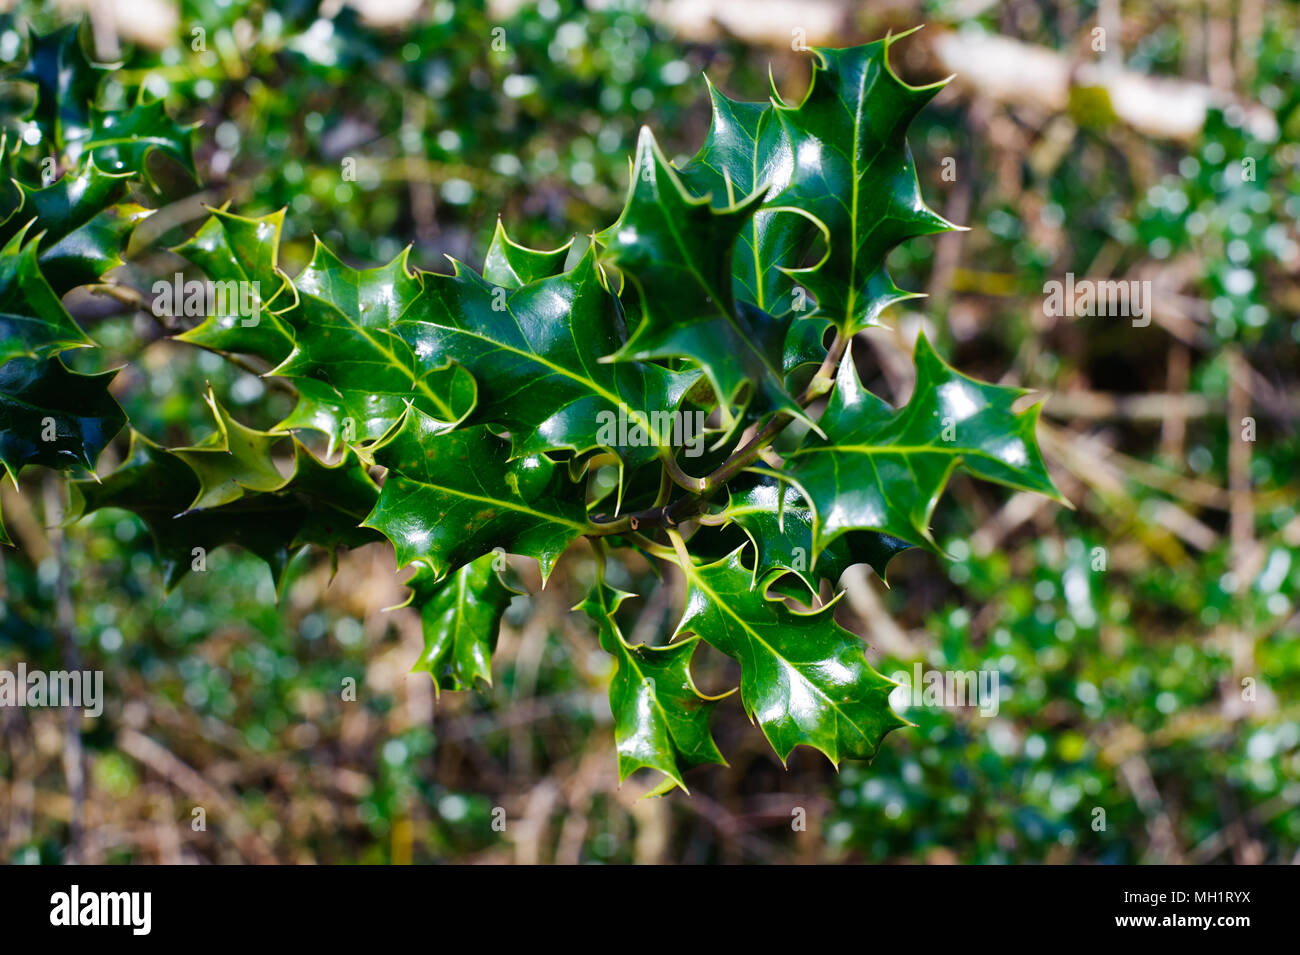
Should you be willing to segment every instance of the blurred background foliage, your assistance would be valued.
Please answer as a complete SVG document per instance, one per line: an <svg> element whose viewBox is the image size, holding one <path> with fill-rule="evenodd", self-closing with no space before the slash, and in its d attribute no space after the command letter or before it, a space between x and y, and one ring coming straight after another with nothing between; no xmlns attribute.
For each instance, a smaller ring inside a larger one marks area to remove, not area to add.
<svg viewBox="0 0 1300 955"><path fill-rule="evenodd" d="M253 216L288 207L281 263L294 275L310 256L314 232L355 265L379 264L413 243L412 264L438 269L445 254L478 264L499 214L519 241L549 248L616 218L637 128L650 123L671 155L690 156L709 126L702 72L733 98L762 99L771 70L786 99L800 96L809 71L798 41L846 46L924 22L931 26L896 48L895 67L913 83L961 74L913 124L911 142L930 204L972 231L909 242L891 260L899 285L929 292L866 335L859 368L870 387L895 402L907 394L910 343L922 328L964 372L1044 392L1043 445L1073 510L958 479L935 528L951 559L909 551L891 565L889 589L861 566L844 575L843 623L866 637L881 672L996 670L1002 694L998 713L894 703L917 727L890 736L873 766L846 763L838 774L818 754L798 751L785 771L735 706L722 706L716 735L731 764L689 774L692 795L640 800L646 780L617 784L606 688L611 666L573 607L591 580L586 555L570 554L543 592L528 565L498 648L492 688L438 698L424 675L407 673L422 640L394 576L392 553L378 546L343 556L336 576L318 554L298 557L278 607L268 571L254 557L226 548L167 595L143 525L112 510L60 529L61 492L35 475L4 494L4 515L22 549L1 554L0 664L62 669L71 659L54 635L66 614L78 665L105 671L107 709L79 733L56 711L0 709L0 851L9 862L172 862L1292 862L1300 851L1300 477L1300 234L1300 15L1294 5L1211 1L892 0L887 3L644 2L137 2L101 5L81 38L95 60L122 59L121 83L140 83L195 132L203 192L169 206L171 228L130 258L124 282L167 271L163 240L193 229L206 202ZM207 433L200 396L208 383L245 423L266 427L288 414L291 398L219 357L169 342L149 315L75 292L67 302L103 348L82 360L124 369L113 388L138 430L174 446ZM1153 322L1045 316L1043 284L1066 275L1152 281ZM1158 77L1206 103L1198 121L1177 134L1143 125L1119 83L1091 81L1079 68L1096 60L1119 76ZM613 582L644 597L627 605L630 638L661 643L682 606L682 582L635 563L615 570ZM79 18L83 4L18 1L0 22L0 66L22 61L27 24L41 32ZM1074 77L1062 103L1023 93L1052 86L1033 72L1055 64ZM700 667L706 691L735 681L721 657ZM1020 43L1009 62L989 56L989 41ZM22 137L21 109L2 111L9 134ZM20 82L9 76L0 102L21 102ZM126 453L115 443L100 471Z"/></svg>

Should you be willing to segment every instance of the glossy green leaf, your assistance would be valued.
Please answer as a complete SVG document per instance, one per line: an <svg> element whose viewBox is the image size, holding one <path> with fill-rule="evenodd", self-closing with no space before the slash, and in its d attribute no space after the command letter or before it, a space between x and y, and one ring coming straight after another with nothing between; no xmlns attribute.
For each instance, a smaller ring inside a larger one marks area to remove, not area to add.
<svg viewBox="0 0 1300 955"><path fill-rule="evenodd" d="M807 365L821 365L827 354L827 348L824 342L829 325L817 318L795 320L789 323L783 351L783 370L787 376L796 370Z"/></svg>
<svg viewBox="0 0 1300 955"><path fill-rule="evenodd" d="M888 62L889 47L901 37L895 36L861 46L837 50L817 47L811 85L799 106L776 105L776 115L788 139L793 162L788 185L772 202L797 207L819 219L829 233L826 257L798 277L814 295L821 313L847 335L873 323L886 306L914 296L895 287L884 266L891 248L911 237L947 231L955 228L923 203L906 135L910 122L943 86L943 82L916 89L899 79Z"/></svg>
<svg viewBox="0 0 1300 955"><path fill-rule="evenodd" d="M18 182L19 205L0 226L0 239L7 242L25 233L34 236L39 245L39 262L44 276L58 296L80 285L99 281L108 270L122 264L120 253L131 230L148 213L139 206L123 201L128 194L128 175L104 173L91 159L78 170L66 174L48 186L36 189Z"/></svg>
<svg viewBox="0 0 1300 955"><path fill-rule="evenodd" d="M718 750L709 727L712 711L720 697L707 697L696 688L689 668L699 638L687 638L662 647L628 644L613 616L624 600L634 595L618 590L601 581L597 581L584 601L573 609L585 612L598 627L601 646L615 658L616 666L608 697L614 718L620 782L639 768L656 769L685 791L681 764L727 763Z"/></svg>
<svg viewBox="0 0 1300 955"><path fill-rule="evenodd" d="M484 279L495 286L511 289L516 289L535 281L561 274L573 240L554 250L533 250L511 240L499 218L484 263L482 274Z"/></svg>
<svg viewBox="0 0 1300 955"><path fill-rule="evenodd" d="M510 430L515 456L556 449L583 451L603 446L634 462L646 460L672 438L658 433L655 415L670 415L697 374L671 372L658 366L600 361L619 346L612 300L599 281L594 251L589 251L571 271L514 289L495 286L458 262L453 276L426 274L424 296L398 331L409 343L422 366L453 361L465 367L478 384L478 403L466 422L495 424ZM647 441L643 446L619 447L618 418L638 423Z"/></svg>
<svg viewBox="0 0 1300 955"><path fill-rule="evenodd" d="M538 560L544 580L567 545L586 530L584 509L562 469L540 455L509 460L509 445L483 426L451 431L416 409L411 409L393 434L375 450L376 462L390 469L374 510L364 523L386 535L395 547L399 568L416 561L427 564L439 577L497 548Z"/></svg>
<svg viewBox="0 0 1300 955"><path fill-rule="evenodd" d="M707 199L692 196L663 156L648 128L640 136L627 203L618 221L596 237L634 290L638 321L628 340L614 357L621 361L685 357L698 364L712 385L727 422L748 395L761 414L783 411L802 418L802 411L785 390L781 374L782 340L773 343L754 331L755 306L743 313L737 306L732 284L732 251L764 197L758 192L724 208L713 208Z"/></svg>
<svg viewBox="0 0 1300 955"><path fill-rule="evenodd" d="M333 556L338 547L355 547L381 540L381 535L360 525L378 500L379 489L370 476L365 465L353 451L345 450L336 464L328 465L318 459L295 439L293 473L275 495L298 509L300 516L295 535L288 546L290 551L308 543L323 548Z"/></svg>
<svg viewBox="0 0 1300 955"><path fill-rule="evenodd" d="M818 592L818 580L824 578L835 584L848 567L861 563L869 564L883 580L891 557L911 546L901 539L872 531L851 531L836 537L818 554L813 547L814 512L794 486L766 477L732 488L728 505L718 514L741 526L756 548L755 579L759 586L765 585L777 574L789 572L799 576L813 596Z"/></svg>
<svg viewBox="0 0 1300 955"><path fill-rule="evenodd" d="M475 689L478 680L492 685L491 664L502 618L511 600L518 592L504 583L496 567L500 555L488 553L439 579L429 566L417 564L415 573L405 584L412 592L407 604L419 611L424 638L424 649L412 670L427 672L433 678L436 691Z"/></svg>
<svg viewBox="0 0 1300 955"><path fill-rule="evenodd" d="M797 745L808 745L822 752L836 765L843 757L871 759L888 731L908 724L890 710L887 699L895 684L872 669L865 657L860 639L834 623L832 604L809 613L794 613L780 601L768 599L761 588L751 588L753 572L743 564L739 549L712 565L686 567L689 590L686 610L677 628L677 634L694 634L738 661L741 669L740 693L746 712L757 723L783 763Z"/></svg>
<svg viewBox="0 0 1300 955"><path fill-rule="evenodd" d="M205 399L215 419L217 430L195 445L174 449L171 453L186 463L198 479L198 489L186 510L215 508L239 499L249 492L266 492L280 490L287 482L276 467L272 455L272 447L285 440L285 436L249 428L234 420L216 400L210 389Z"/></svg>
<svg viewBox="0 0 1300 955"><path fill-rule="evenodd" d="M91 135L90 112L105 70L90 63L80 41L80 30L78 24L71 24L41 36L28 34L29 57L15 77L35 84L38 93L31 118L42 131L42 138L60 152L75 153L77 146Z"/></svg>
<svg viewBox="0 0 1300 955"><path fill-rule="evenodd" d="M18 230L0 251L0 363L18 357L44 359L70 348L85 347L94 344L62 305L58 295L45 278L38 261L38 239L27 239L28 231L25 227Z"/></svg>
<svg viewBox="0 0 1300 955"><path fill-rule="evenodd" d="M0 365L0 463L14 483L23 465L34 464L60 470L80 468L92 471L100 453L126 423L125 415L108 391L108 385L116 376L116 371L95 375L82 375L71 372L56 358L45 360L15 358Z"/></svg>
<svg viewBox="0 0 1300 955"><path fill-rule="evenodd" d="M43 242L39 257L40 266L59 295L79 286L104 281L109 271L123 264L121 253L131 234L140 221L151 213L142 207L129 203L119 203L108 208L57 241Z"/></svg>
<svg viewBox="0 0 1300 955"><path fill-rule="evenodd" d="M141 87L134 105L122 110L91 110L91 132L83 148L97 165L110 172L133 174L155 188L157 183L149 165L151 154L157 153L166 156L192 177L195 173L192 139L192 133L198 124L183 127L169 116L161 99L149 99Z"/></svg>
<svg viewBox="0 0 1300 955"><path fill-rule="evenodd" d="M189 506L201 490L201 480L185 459L133 431L129 455L120 467L100 481L73 481L71 513L78 515L109 507L125 509L139 515L151 532L169 590L190 571L204 567L211 551L228 544L245 548L266 562L279 589L291 557L307 544L321 545L332 554L338 546L358 546L379 538L358 525L376 501L379 492L354 455L348 454L335 466L325 466L300 445L294 444L295 471L274 493L246 493L226 504L196 511Z"/></svg>
<svg viewBox="0 0 1300 955"><path fill-rule="evenodd" d="M819 232L815 221L782 207L767 207L789 185L794 163L788 136L771 103L754 103L732 100L708 84L713 114L708 137L699 151L680 172L681 179L696 195L709 195L714 206L725 208L761 189L765 196L764 207L757 210L740 234L734 251L733 282L736 297L774 314L783 315L795 307L795 281L785 269L795 269Z"/></svg>
<svg viewBox="0 0 1300 955"><path fill-rule="evenodd" d="M178 340L208 348L258 356L272 365L280 364L290 353L294 343L292 331L280 315L296 303L296 294L288 276L278 267L278 250L283 221L283 210L258 218L239 217L223 209L214 209L211 216L192 238L172 250L197 266L214 282L250 283L248 287L256 292L259 305L257 315L206 315L199 325L177 336Z"/></svg>
<svg viewBox="0 0 1300 955"><path fill-rule="evenodd" d="M849 354L840 366L835 390L820 422L826 437L810 433L799 448L787 456L785 470L770 473L797 486L814 511L814 549L818 553L843 532L872 529L917 544L933 544L929 525L933 510L951 475L959 468L974 476L1021 490L1033 491L1060 499L1042 460L1034 435L1040 406L1016 413L1011 406L1028 391L983 383L959 373L942 361L922 334L917 341L914 355L917 377L914 393L905 407L896 410L863 388Z"/></svg>
<svg viewBox="0 0 1300 955"><path fill-rule="evenodd" d="M327 433L335 445L379 439L400 419L408 403L440 421L450 424L463 419L475 402L475 381L462 369L448 362L418 362L410 346L393 331L395 324L406 316L420 296L420 281L406 269L407 250L383 267L363 270L348 268L318 240L312 261L294 282L299 292L298 304L283 317L293 327L294 351L271 373L295 379L300 395L297 407L279 428L312 427Z"/></svg>
<svg viewBox="0 0 1300 955"><path fill-rule="evenodd" d="M18 182L19 204L0 226L0 238L7 242L25 225L33 236L43 234L43 244L52 244L68 235L106 209L122 200L128 192L128 175L103 172L90 160L77 170L68 173L46 186L38 189Z"/></svg>

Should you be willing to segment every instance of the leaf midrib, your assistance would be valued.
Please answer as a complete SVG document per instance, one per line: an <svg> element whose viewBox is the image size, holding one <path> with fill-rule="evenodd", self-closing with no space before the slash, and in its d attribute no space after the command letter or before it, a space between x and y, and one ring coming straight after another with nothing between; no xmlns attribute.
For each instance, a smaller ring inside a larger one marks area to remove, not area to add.
<svg viewBox="0 0 1300 955"><path fill-rule="evenodd" d="M709 587L703 581L694 568L690 566L688 573L692 581L711 598L714 604L735 620L748 635L767 649L770 654L788 667L819 695L836 714L850 725L865 742L870 743L870 737L823 690L800 671L796 665L777 651L754 629L727 604Z"/></svg>
<svg viewBox="0 0 1300 955"><path fill-rule="evenodd" d="M585 532L586 526L564 517L539 511L525 505L520 505L498 498L488 497L414 478L407 474L399 474L398 477L416 486L444 492L464 499L506 508L513 511L542 519L546 521L571 527L581 532Z"/></svg>
<svg viewBox="0 0 1300 955"><path fill-rule="evenodd" d="M315 296L328 305L343 318L346 324L368 342L382 355L387 358L390 365L400 370L411 380L412 384L436 406L441 414L450 421L456 417L452 408L428 386L426 378L402 363L395 352L389 347L380 343L372 336L368 327L354 320L349 311L331 300L322 296ZM342 280L357 290L357 302L361 301L359 281L349 279L342 275ZM408 304L403 313L410 309ZM395 322L389 321L390 328Z"/></svg>

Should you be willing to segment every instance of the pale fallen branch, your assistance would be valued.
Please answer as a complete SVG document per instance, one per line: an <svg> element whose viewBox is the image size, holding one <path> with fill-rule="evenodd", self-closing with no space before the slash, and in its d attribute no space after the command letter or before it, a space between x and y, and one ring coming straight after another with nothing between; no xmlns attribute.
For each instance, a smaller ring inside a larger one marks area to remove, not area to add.
<svg viewBox="0 0 1300 955"><path fill-rule="evenodd" d="M1063 419L1082 418L1092 420L1117 419L1139 421L1163 421L1172 415L1183 419L1202 418L1223 412L1224 403L1196 393L1157 393L1122 395L1083 391L1052 393L1044 403L1044 413L1053 417Z"/></svg>
<svg viewBox="0 0 1300 955"><path fill-rule="evenodd" d="M1236 111L1249 135L1264 142L1275 142L1279 133L1274 115L1267 109L1201 83L1152 76L1098 62L1075 62L1065 54L998 35L966 30L935 32L928 38L943 70L957 74L957 87L1005 104L1030 106L1048 113L1064 113L1069 107L1072 88L1096 88L1104 90L1116 117L1142 134L1158 138L1189 140L1201 132L1210 108Z"/></svg>

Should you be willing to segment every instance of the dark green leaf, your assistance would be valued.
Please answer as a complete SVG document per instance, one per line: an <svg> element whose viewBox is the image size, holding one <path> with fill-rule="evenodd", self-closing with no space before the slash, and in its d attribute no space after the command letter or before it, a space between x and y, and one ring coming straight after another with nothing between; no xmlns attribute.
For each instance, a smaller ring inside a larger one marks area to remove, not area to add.
<svg viewBox="0 0 1300 955"><path fill-rule="evenodd" d="M558 249L546 251L531 249L514 242L507 234L499 218L484 263L483 278L491 284L513 290L535 281L557 275L563 271L566 258L573 243L573 239Z"/></svg>
<svg viewBox="0 0 1300 955"><path fill-rule="evenodd" d="M44 359L70 348L85 347L94 344L68 313L38 266L38 239L26 240L27 228L21 228L0 251L0 363L16 357Z"/></svg>
<svg viewBox="0 0 1300 955"><path fill-rule="evenodd" d="M602 647L615 657L617 667L610 688L609 699L614 718L620 782L641 767L657 769L685 791L679 764L726 763L713 740L709 726L713 708L721 697L707 697L696 689L689 667L699 638L684 639L661 648L627 644L613 616L623 601L632 595L616 589L602 581L597 581L584 601L573 609L583 611L597 624Z"/></svg>
<svg viewBox="0 0 1300 955"><path fill-rule="evenodd" d="M720 210L688 193L647 129L640 136L627 203L618 221L597 236L611 260L634 287L639 320L629 339L615 357L620 361L683 357L698 363L712 385L728 424L749 391L758 414L784 411L801 418L803 413L784 388L781 372L782 340L775 341L775 352L752 326L757 307L743 314L737 307L733 291L731 265L734 246L764 197L757 193Z"/></svg>
<svg viewBox="0 0 1300 955"><path fill-rule="evenodd" d="M157 153L166 156L193 178L195 171L191 133L198 125L182 127L167 114L162 99L149 100L141 87L135 105L123 110L91 110L92 129L84 148L97 165L110 172L131 174L156 188L158 184L148 164L152 154Z"/></svg>
<svg viewBox="0 0 1300 955"><path fill-rule="evenodd" d="M125 416L115 400L108 394L108 385L116 376L116 371L95 375L81 375L68 371L58 358L44 360L16 358L0 365L0 461L9 477L16 482L18 471L27 463L62 470L78 467L92 470L100 453L126 422Z"/></svg>
<svg viewBox="0 0 1300 955"><path fill-rule="evenodd" d="M249 492L266 492L280 490L289 480L280 474L272 458L271 449L287 436L254 430L234 420L216 400L210 389L206 401L215 419L217 430L194 446L174 449L171 453L189 465L198 481L198 490L186 510L215 508L239 499Z"/></svg>
<svg viewBox="0 0 1300 955"><path fill-rule="evenodd" d="M820 552L839 535L850 530L874 530L917 544L933 544L929 525L931 514L952 473L960 468L977 477L1021 490L1035 491L1059 499L1037 447L1034 434L1040 406L1014 414L1011 405L1028 391L983 383L960 374L943 362L922 334L917 340L914 357L918 381L909 403L898 411L863 388L849 353L840 366L835 390L820 422L826 437L809 433L801 446L787 457L785 470L770 474L797 485L815 513L814 551Z"/></svg>
<svg viewBox="0 0 1300 955"><path fill-rule="evenodd" d="M831 604L810 613L794 613L779 601L767 599L762 589L751 587L753 572L742 563L739 549L715 564L686 567L689 589L685 613L677 628L677 634L693 633L741 663L741 698L747 713L757 722L783 763L796 745L808 745L824 753L836 766L842 757L871 759L888 731L907 724L890 710L887 699L895 684L869 667L859 639L835 623Z"/></svg>
<svg viewBox="0 0 1300 955"><path fill-rule="evenodd" d="M29 35L29 58L17 78L34 83L38 90L32 118L41 130L43 138L59 152L75 154L77 146L90 136L90 108L95 100L104 69L93 65L87 57L80 42L78 24L71 24L43 36Z"/></svg>
<svg viewBox="0 0 1300 955"><path fill-rule="evenodd" d="M0 239L7 241L26 225L33 235L43 234L42 245L54 244L126 196L128 175L104 173L90 160L78 171L68 173L43 188L33 188L17 182L19 205L0 226Z"/></svg>
<svg viewBox="0 0 1300 955"><path fill-rule="evenodd" d="M177 336L178 340L208 348L258 356L273 365L281 363L293 349L293 334L280 315L296 303L296 293L288 277L277 265L278 249L283 220L283 210L258 218L247 218L217 209L194 236L172 250L200 267L213 282L256 283L249 286L257 292L258 310L256 315L207 315L201 324Z"/></svg>
<svg viewBox="0 0 1300 955"><path fill-rule="evenodd" d="M901 36L841 50L816 48L811 87L799 106L776 106L777 117L788 138L794 166L788 187L771 201L796 207L816 217L828 231L828 250L823 260L799 276L815 297L820 311L847 336L873 323L886 306L913 296L896 288L885 269L885 257L894 246L911 237L952 230L953 226L923 203L906 135L910 121L945 83L915 88L898 79L888 62L889 47Z"/></svg>
<svg viewBox="0 0 1300 955"><path fill-rule="evenodd" d="M419 611L426 646L412 671L426 671L433 678L436 689L466 690L475 688L477 679L492 685L491 664L502 618L511 600L518 592L503 582L496 568L499 555L488 553L439 579L428 566L417 564L415 573L405 584L412 592L408 604Z"/></svg>
<svg viewBox="0 0 1300 955"><path fill-rule="evenodd" d="M407 250L383 267L358 271L345 265L318 240L312 261L294 282L300 292L298 305L283 316L293 327L295 346L289 357L272 373L296 379L300 395L296 409L279 427L313 427L329 435L332 443L354 443L381 438L401 417L408 402L438 420L450 424L463 419L475 402L475 383L464 370L447 362L418 362L409 345L393 331L394 325L407 314L420 295L420 282L406 270Z"/></svg>
<svg viewBox="0 0 1300 955"><path fill-rule="evenodd" d="M190 503L200 492L200 479L184 459L134 432L128 457L118 469L101 480L72 482L73 514L87 513L106 507L123 508L139 515L151 532L169 589L218 547L228 544L242 546L268 563L278 590L291 557L307 544L317 544L332 553L339 546L357 546L379 538L358 526L379 494L355 456L349 453L335 466L325 466L295 441L295 471L276 493L245 493L231 503L201 510L190 509Z"/></svg>
<svg viewBox="0 0 1300 955"><path fill-rule="evenodd" d="M562 448L580 452L602 446L635 463L654 456L657 445L668 445L672 438L655 425L674 410L697 374L671 372L658 366L602 362L602 358L617 349L619 343L611 300L599 281L594 251L589 251L572 271L513 289L493 285L457 262L454 276L426 274L424 296L412 315L419 319L402 323L399 330L423 365L455 361L468 369L478 384L478 403L467 422L496 424L511 431L514 456ZM626 448L617 445L619 418L639 423L645 444ZM612 422L614 438L607 432Z"/></svg>
<svg viewBox="0 0 1300 955"><path fill-rule="evenodd" d="M724 208L762 188L768 204L788 186L794 165L788 137L771 104L733 101L709 84L713 118L705 144L680 173L682 181L698 195L709 194L713 205ZM819 231L812 219L786 209L760 207L743 229L736 245L733 266L735 296L773 314L782 315L795 308L795 280L784 269L795 269Z"/></svg>
<svg viewBox="0 0 1300 955"><path fill-rule="evenodd" d="M820 577L836 583L847 568L858 563L868 563L883 580L887 565L894 555L912 546L899 538L871 531L856 531L845 533L830 542L814 561L813 535L814 513L796 487L763 477L745 486L743 482L732 488L728 505L720 514L740 525L753 543L756 551L755 575L758 586L766 585L775 575L789 571L799 576L815 596Z"/></svg>
<svg viewBox="0 0 1300 955"><path fill-rule="evenodd" d="M395 546L399 568L415 561L427 564L439 577L497 548L538 559L544 580L567 545L586 530L583 505L561 469L541 455L509 460L509 446L482 426L445 432L443 424L412 408L392 435L375 452L377 462L390 469L378 502L364 524L383 533Z"/></svg>
<svg viewBox="0 0 1300 955"><path fill-rule="evenodd" d="M128 203L119 203L104 210L89 221L56 242L42 244L39 260L43 271L50 279L56 293L61 294L79 286L102 281L108 271L123 264L121 252L133 229L149 212L141 207Z"/></svg>

